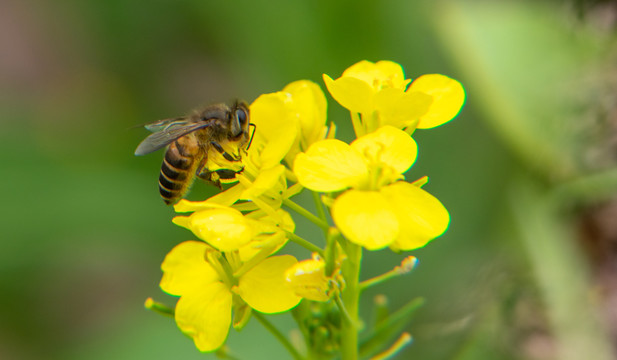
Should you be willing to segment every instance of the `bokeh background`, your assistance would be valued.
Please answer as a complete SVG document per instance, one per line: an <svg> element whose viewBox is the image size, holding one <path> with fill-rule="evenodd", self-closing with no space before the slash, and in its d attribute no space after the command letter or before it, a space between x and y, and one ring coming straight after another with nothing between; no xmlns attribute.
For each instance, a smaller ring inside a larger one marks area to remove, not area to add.
<svg viewBox="0 0 617 360"><path fill-rule="evenodd" d="M345 68L362 59L399 61L411 79L426 73L444 73L464 83L468 101L457 119L439 128L415 132L420 148L418 161L406 176L412 180L428 174L431 180L426 188L444 203L453 217L447 234L415 253L421 263L413 273L366 292L361 306L368 326L374 295L385 293L393 311L419 295L427 300L407 329L416 339L399 359L615 359L617 334L617 170L617 78L615 36L617 8L611 1L292 1L154 1L0 0L0 205L0 359L210 359L215 355L199 353L171 320L143 309L146 296L172 303L158 288L161 260L174 245L192 236L170 222L174 210L164 205L157 194L157 179L162 153L136 158L132 153L147 131L133 126L163 118L178 116L199 105L241 97L252 102L259 94L277 91L293 80L310 79L322 85L322 72L337 78ZM230 350L241 359L288 358L284 349L254 320L240 333L230 331ZM404 257L385 250L365 254L364 279L389 270ZM342 139L352 138L347 113L329 97L329 117L336 122ZM315 238L320 234L296 216L302 236ZM197 183L190 198L201 199L214 190ZM292 325L289 315L277 315L272 321L287 331ZM291 247L289 251L308 258L302 250Z"/></svg>

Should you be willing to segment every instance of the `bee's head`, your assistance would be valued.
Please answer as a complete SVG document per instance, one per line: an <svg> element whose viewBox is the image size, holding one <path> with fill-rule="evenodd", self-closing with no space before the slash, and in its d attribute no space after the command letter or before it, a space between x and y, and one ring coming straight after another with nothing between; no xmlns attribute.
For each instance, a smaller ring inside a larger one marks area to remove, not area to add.
<svg viewBox="0 0 617 360"><path fill-rule="evenodd" d="M236 139L238 138L245 137L248 139L249 115L249 110L248 105L244 102L238 102L233 108L231 114L231 125L230 132L232 137Z"/></svg>

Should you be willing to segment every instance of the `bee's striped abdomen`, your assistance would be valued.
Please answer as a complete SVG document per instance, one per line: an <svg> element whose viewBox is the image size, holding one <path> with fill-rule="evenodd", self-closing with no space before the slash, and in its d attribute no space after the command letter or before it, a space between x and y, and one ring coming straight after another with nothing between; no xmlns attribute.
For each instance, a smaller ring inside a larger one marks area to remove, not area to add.
<svg viewBox="0 0 617 360"><path fill-rule="evenodd" d="M183 139L179 139L170 144L165 154L164 160L162 164L158 182L160 194L166 204L170 204L174 203L185 194L193 180L196 163L195 159L196 151L193 153L187 151L188 147L179 142ZM199 150L195 146L194 150Z"/></svg>

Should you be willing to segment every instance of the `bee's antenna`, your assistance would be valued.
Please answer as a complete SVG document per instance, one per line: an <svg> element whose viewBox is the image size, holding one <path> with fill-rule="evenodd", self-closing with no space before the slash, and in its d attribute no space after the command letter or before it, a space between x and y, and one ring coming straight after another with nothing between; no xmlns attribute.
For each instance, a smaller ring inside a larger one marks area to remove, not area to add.
<svg viewBox="0 0 617 360"><path fill-rule="evenodd" d="M256 129L256 125L252 123L249 123L249 129L252 126L254 128L249 141L248 145L246 149L248 151L252 143L253 138L255 134Z"/></svg>

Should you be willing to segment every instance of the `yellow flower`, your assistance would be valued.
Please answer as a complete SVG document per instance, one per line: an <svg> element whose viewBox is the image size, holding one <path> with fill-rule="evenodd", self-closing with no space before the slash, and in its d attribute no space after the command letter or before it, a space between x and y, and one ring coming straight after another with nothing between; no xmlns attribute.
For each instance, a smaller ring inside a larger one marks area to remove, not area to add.
<svg viewBox="0 0 617 360"><path fill-rule="evenodd" d="M368 190L374 190L403 178L402 174L412 166L417 156L417 143L404 132L391 126L384 126L378 130L357 139L349 145L339 140L333 139L328 139L315 143L304 153L298 155L294 164L294 172L302 185L315 191L330 192L353 188Z"/></svg>
<svg viewBox="0 0 617 360"><path fill-rule="evenodd" d="M205 241L213 247L222 251L234 251L247 244L255 235L253 228L247 219L237 210L231 208L221 207L197 211L189 216L176 216L172 221L176 224L190 230L200 239Z"/></svg>
<svg viewBox="0 0 617 360"><path fill-rule="evenodd" d="M267 169L280 164L289 151L300 131L300 126L297 117L289 108L286 102L289 94L282 92L276 92L259 96L250 106L251 118L252 123L255 124L255 133L253 137L253 142L249 150L249 161L256 169L248 169L252 176L258 173L252 174L253 170Z"/></svg>
<svg viewBox="0 0 617 360"><path fill-rule="evenodd" d="M297 263L296 259L289 255L269 257L248 269L243 269L244 262L238 260L234 253L226 253L225 258L217 251L210 248L203 242L188 241L175 246L162 263L163 276L160 285L163 291L180 298L176 304L175 315L176 322L181 331L191 337L200 351L215 351L225 342L232 320L232 308L240 320L244 321L248 320L246 311L252 309L265 313L277 313L289 310L297 305L301 299L288 287L284 276L286 269Z"/></svg>
<svg viewBox="0 0 617 360"><path fill-rule="evenodd" d="M330 93L337 102L352 112L354 127L357 136L361 136L386 125L390 125L400 129L430 128L438 126L449 121L456 116L464 102L465 94L460 83L443 75L435 74L423 75L410 84L411 80L406 79L402 68L399 64L389 61L381 61L374 63L364 60L348 68L339 79L334 80L324 73L324 81Z"/></svg>
<svg viewBox="0 0 617 360"><path fill-rule="evenodd" d="M330 281L325 273L325 261L315 253L311 259L301 261L289 268L285 273L285 277L288 284L298 296L311 300L324 302L330 300Z"/></svg>
<svg viewBox="0 0 617 360"><path fill-rule="evenodd" d="M187 216L177 216L172 219L175 224L189 229L199 238L218 250L228 252L239 250L241 255L248 254L252 256L257 252L262 251L265 257L279 249L287 240L284 231L294 232L295 225L290 215L282 209L276 209L272 215L259 211L250 212L244 215L237 209L209 202L192 202L184 199L174 206L177 212L193 212Z"/></svg>
<svg viewBox="0 0 617 360"><path fill-rule="evenodd" d="M325 138L327 130L326 124L327 108L327 104L325 96L322 90L316 83L306 80L301 80L289 84L282 91L285 95L285 103L289 110L297 120L299 127L299 132L296 137L294 143L285 157L286 163L293 164L294 157L299 153L305 151L312 143Z"/></svg>
<svg viewBox="0 0 617 360"><path fill-rule="evenodd" d="M332 206L332 217L342 233L351 241L365 247L370 250L377 250L388 246L395 251L407 251L425 246L428 242L441 235L447 230L449 223L449 214L439 200L421 188L405 182L397 182L375 191L349 190L337 198Z"/></svg>
<svg viewBox="0 0 617 360"><path fill-rule="evenodd" d="M336 198L332 204L331 209L333 220L344 236L354 243L361 245L370 250L376 250L389 246L394 250L409 250L421 247L444 232L449 225L449 214L439 201L419 186L399 181L416 160L417 146L414 140L402 131L390 126L384 126L373 132L357 139L349 145L337 140L323 140L312 145L306 152L297 156L294 166L294 172L302 185L315 191L326 192L335 192L349 189Z"/></svg>
<svg viewBox="0 0 617 360"><path fill-rule="evenodd" d="M289 84L281 91L260 96L250 105L252 123L256 126L254 140L255 144L249 150L249 158L259 169L266 169L279 164L285 157L291 163L295 154L306 149L310 144L325 137L326 131L326 101L325 96L317 84L307 80L301 80Z"/></svg>
<svg viewBox="0 0 617 360"><path fill-rule="evenodd" d="M341 270L342 264L347 257L338 245L336 251L338 255L334 260L333 267L330 274L326 274L326 264L323 258L317 253L313 253L311 259L300 261L289 268L286 272L285 277L288 284L297 295L310 300L323 302L327 301L345 289L345 280L342 275Z"/></svg>

